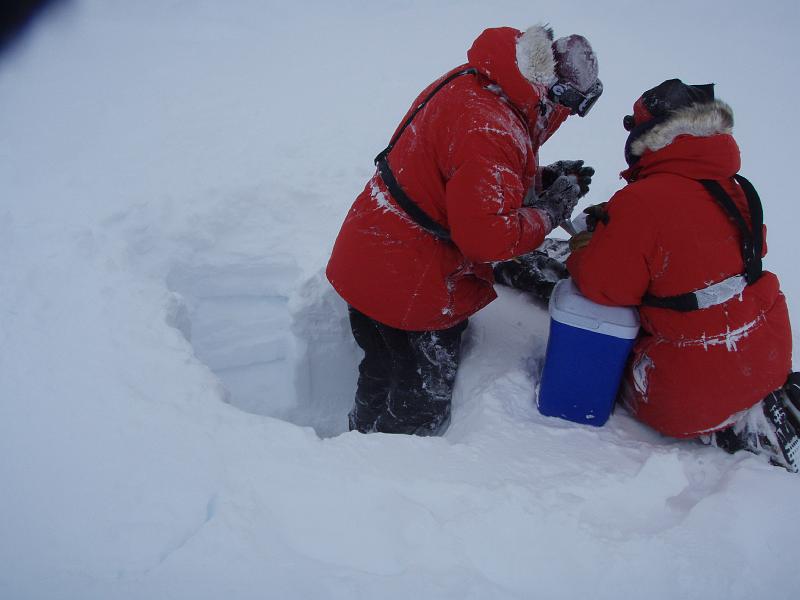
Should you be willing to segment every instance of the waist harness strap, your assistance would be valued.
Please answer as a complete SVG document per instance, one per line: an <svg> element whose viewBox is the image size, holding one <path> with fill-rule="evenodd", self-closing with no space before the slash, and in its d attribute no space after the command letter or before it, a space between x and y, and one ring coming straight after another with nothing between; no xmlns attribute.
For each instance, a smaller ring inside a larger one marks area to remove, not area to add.
<svg viewBox="0 0 800 600"><path fill-rule="evenodd" d="M755 189L747 179L738 174L733 177L741 187L747 199L751 224L748 228L746 221L734 202L717 180L698 180L714 198L739 229L741 238L740 244L745 270L743 274L734 276L702 289L674 296L662 297L646 294L642 300L642 305L685 312L706 308L724 303L741 293L747 285L754 283L762 275L763 229L763 208L759 197Z"/></svg>

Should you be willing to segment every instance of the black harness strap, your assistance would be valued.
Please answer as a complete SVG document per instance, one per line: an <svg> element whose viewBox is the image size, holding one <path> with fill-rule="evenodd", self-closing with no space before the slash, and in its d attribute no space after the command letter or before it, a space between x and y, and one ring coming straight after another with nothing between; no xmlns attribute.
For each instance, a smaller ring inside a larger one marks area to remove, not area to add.
<svg viewBox="0 0 800 600"><path fill-rule="evenodd" d="M689 312L699 309L697 296L692 292L671 296L658 297L648 293L643 296L642 301L642 305L651 307L669 309L681 312Z"/></svg>
<svg viewBox="0 0 800 600"><path fill-rule="evenodd" d="M733 201L718 182L713 180L699 180L702 185L711 193L740 230L741 238L741 250L745 268L744 273L748 286L758 280L762 273L763 227L763 210L759 196L750 182L741 175L734 175L735 180L741 185L747 199L752 228L749 228L742 214L738 209Z"/></svg>
<svg viewBox="0 0 800 600"><path fill-rule="evenodd" d="M474 68L468 68L452 74L439 83L419 104L403 124L397 131L386 148L378 154L374 160L376 165L388 155L404 131L411 123L416 116L425 106L431 99L438 92L446 85L458 77L468 74L477 75L478 71Z"/></svg>
<svg viewBox="0 0 800 600"><path fill-rule="evenodd" d="M754 283L762 275L763 227L763 208L758 194L750 182L744 177L738 174L733 176L742 188L747 200L752 227L748 227L743 215L729 195L725 191L718 181L712 180L698 180L714 198L739 229L741 237L741 250L745 268L744 277L748 286ZM688 312L698 309L698 298L694 292L672 296L662 297L646 294L642 300L642 304L646 306L675 310L681 312Z"/></svg>
<svg viewBox="0 0 800 600"><path fill-rule="evenodd" d="M399 184L389 166L387 159L384 158L376 163L378 172L386 185L390 193L397 203L415 223L439 239L445 241L450 241L450 234L448 230L438 223L420 208L405 192Z"/></svg>
<svg viewBox="0 0 800 600"><path fill-rule="evenodd" d="M752 240L751 257L750 261L746 262L747 270L745 274L748 284L752 284L759 279L763 272L762 259L764 242L763 229L763 207L758 194L751 182L744 177L737 174L735 178L742 188L747 198L752 230L751 235Z"/></svg>
<svg viewBox="0 0 800 600"><path fill-rule="evenodd" d="M408 215L414 222L437 238L444 241L450 241L450 234L448 230L438 223L420 208L416 202L407 195L398 182L389 165L387 157L402 134L411 123L417 114L422 110L435 94L454 79L467 74L478 75L477 69L468 68L452 74L439 83L419 104L394 135L387 147L377 155L374 161L381 177L390 193L397 203Z"/></svg>

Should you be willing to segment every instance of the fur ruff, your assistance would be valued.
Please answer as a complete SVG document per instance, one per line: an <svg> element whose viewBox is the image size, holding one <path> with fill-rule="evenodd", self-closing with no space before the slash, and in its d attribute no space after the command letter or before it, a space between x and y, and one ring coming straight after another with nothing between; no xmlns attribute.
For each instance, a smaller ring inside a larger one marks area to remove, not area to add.
<svg viewBox="0 0 800 600"><path fill-rule="evenodd" d="M533 25L518 38L516 49L517 65L522 75L531 83L544 85L549 88L557 81L555 72L556 64L552 46L553 42L553 30L543 25Z"/></svg>
<svg viewBox="0 0 800 600"><path fill-rule="evenodd" d="M631 152L636 156L642 156L645 151L657 151L669 145L677 137L681 135L689 135L699 137L708 137L719 134L731 134L734 122L732 108L723 101L717 100L711 103L694 104L676 111L664 122L652 128L631 144Z"/></svg>

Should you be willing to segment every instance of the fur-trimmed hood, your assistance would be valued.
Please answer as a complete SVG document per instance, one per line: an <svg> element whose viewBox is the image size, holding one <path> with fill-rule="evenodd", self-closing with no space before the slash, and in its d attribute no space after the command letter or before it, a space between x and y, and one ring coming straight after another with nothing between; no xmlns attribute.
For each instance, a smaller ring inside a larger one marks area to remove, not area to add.
<svg viewBox="0 0 800 600"><path fill-rule="evenodd" d="M468 64L476 68L491 81L497 84L510 102L526 116L537 149L556 130L569 114L569 110L556 105L546 116L542 114L541 102L546 96L548 88L556 79L556 62L552 45L553 31L542 25L536 25L523 32L511 27L489 28L482 32L467 53Z"/></svg>
<svg viewBox="0 0 800 600"><path fill-rule="evenodd" d="M516 60L518 69L525 79L534 84L541 84L547 89L557 81L556 70L556 63L552 46L554 36L552 28L541 25L534 25L525 31L518 39L516 45Z"/></svg>
<svg viewBox="0 0 800 600"><path fill-rule="evenodd" d="M511 27L490 28L485 30L474 42L467 54L469 64L475 67L493 82L497 83L516 106L535 120L540 100L546 93L548 84L555 80L555 60L552 48L552 31L541 25L530 28L524 33Z"/></svg>
<svg viewBox="0 0 800 600"><path fill-rule="evenodd" d="M708 103L698 103L676 110L634 139L629 139L626 149L626 159L631 166L619 175L630 183L656 173L670 172L696 179L718 179L727 178L738 172L740 165L740 151L732 134L733 124L733 111L725 102L716 100Z"/></svg>
<svg viewBox="0 0 800 600"><path fill-rule="evenodd" d="M647 151L657 151L671 144L678 136L687 135L698 137L707 137L720 134L732 134L734 122L733 112L730 106L722 101L716 100L709 103L698 103L675 111L664 121L653 127L631 142L630 147L631 154L639 158Z"/></svg>

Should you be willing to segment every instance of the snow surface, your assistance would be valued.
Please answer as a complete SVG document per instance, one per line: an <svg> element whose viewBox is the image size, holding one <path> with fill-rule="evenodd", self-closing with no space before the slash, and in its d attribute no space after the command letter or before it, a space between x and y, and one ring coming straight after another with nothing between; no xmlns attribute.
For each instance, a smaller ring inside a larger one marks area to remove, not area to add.
<svg viewBox="0 0 800 600"><path fill-rule="evenodd" d="M344 214L373 171L372 161L419 90L457 63L483 27L550 22L557 36L584 33L597 51L606 92L588 119L569 121L545 147L541 159L582 158L598 170L587 203L605 200L621 185L624 136L620 121L641 91L675 75L693 83L712 81L736 112L744 173L759 187L770 232L767 267L779 272L795 323L800 322L800 287L794 244L798 210L793 179L797 121L772 93L767 106L759 82L781 82L779 99L797 96L794 33L800 23L797 2L671 2L650 12L638 2L563 3L548 7L528 0L269 2L79 0L61 2L0 61L0 599L264 598L796 598L800 580L798 554L800 479L755 458L663 438L618 411L601 430L539 416L532 402L547 335L547 314L521 294L509 290L471 321L455 394L452 426L442 439L344 433L358 358L342 304L321 272Z"/></svg>

